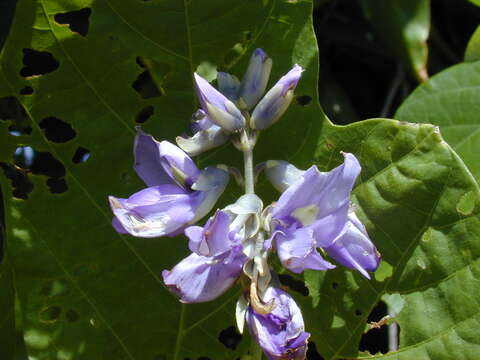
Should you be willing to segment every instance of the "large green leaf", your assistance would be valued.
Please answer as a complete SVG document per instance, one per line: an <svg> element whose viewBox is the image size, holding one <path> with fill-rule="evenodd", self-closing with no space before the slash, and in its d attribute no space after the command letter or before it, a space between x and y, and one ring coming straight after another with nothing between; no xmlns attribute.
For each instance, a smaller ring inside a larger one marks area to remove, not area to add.
<svg viewBox="0 0 480 360"><path fill-rule="evenodd" d="M475 325L480 319L478 300L474 294L480 289L479 272L480 240L474 235L480 231L478 186L457 156L444 141L434 126L379 120L369 120L344 128L333 128L323 134L316 160L321 164L339 163L340 159L332 147L357 154L363 166L361 179L354 191L354 199L361 217L382 254L383 263L372 281L366 280L359 275L340 269L325 273L307 272L306 280L313 298L308 308L307 322L314 331L314 338L326 359L357 357L360 336L366 328L366 318L374 305L381 299L391 302L392 298L404 304L396 319L400 327L400 348L398 352L375 357L397 359L452 359L461 355L466 359L476 359L479 350L478 335ZM303 302L311 301L304 297Z"/></svg>
<svg viewBox="0 0 480 360"><path fill-rule="evenodd" d="M164 287L158 275L161 270L171 267L188 253L185 238L141 239L117 235L110 226L111 215L105 198L109 193L125 197L143 186L131 169L134 120L143 109L153 105L154 113L143 126L145 130L169 141L186 129L195 106L190 72L206 62L241 75L253 47L263 47L274 59L273 78L277 78L296 62L307 68L296 94L314 99L306 105L293 104L282 121L261 134L255 156L258 161L273 158L286 159L305 169L312 161L327 170L341 162L340 150L354 152L360 159L364 168L355 195L358 211L392 272L369 282L348 270L306 274L312 297L295 296L304 309L306 324L320 353L329 359L358 356L358 344L370 310L386 293L399 297L406 302L397 319L401 327L400 352L394 358L451 359L452 348L473 360L478 330L464 331L473 322L478 321L478 303L465 304L478 288L476 275L479 250L478 187L463 165L433 127L379 119L362 122L346 127L335 127L326 119L317 103L318 55L310 17L311 3L304 1L137 1L107 0L101 1L19 0L14 26L0 58L0 97L16 96L31 122L32 134L14 137L6 131L14 120L0 121L0 161L11 165L15 148L23 144L51 154L63 164L68 191L52 195L46 175L26 174L34 185L26 200L8 196L5 203L8 247L13 273L28 356L39 359L121 359L150 360L191 358L236 359L247 351L248 341L243 340L233 352L218 341L219 332L234 324L233 308L239 289L235 288L216 301L207 304L181 305ZM42 76L21 77L23 48L50 52L59 64L59 68ZM43 119L54 116L73 126L77 136L65 143L51 142L40 125ZM83 36L56 22L56 14L90 7L88 35ZM142 95L161 97L142 98L131 85L144 70L135 63L139 55L160 89L151 88ZM241 157L230 145L199 158L202 165L220 161L239 166ZM79 146L88 149L92 155L84 164L71 161ZM277 196L264 181L257 188L266 202ZM234 200L239 192L232 184L218 206ZM4 195L12 193L12 182L1 176ZM436 342L445 340L445 351L436 355ZM18 93L29 85L34 94Z"/></svg>
<svg viewBox="0 0 480 360"><path fill-rule="evenodd" d="M360 3L364 13L367 18L372 24L378 35L397 57L398 56L407 68L418 80L423 81L428 78L427 65L427 61L428 51L426 43L430 29L430 0L393 0L389 1L377 0L361 0Z"/></svg>
<svg viewBox="0 0 480 360"><path fill-rule="evenodd" d="M6 197L9 250L17 277L15 285L22 310L26 344L30 356L40 359L179 359L204 357L234 359L249 346L246 340L233 352L218 340L220 332L234 324L233 307L239 292L237 288L213 303L186 306L181 304L163 285L159 277L161 270L174 266L188 251L185 238L148 240L120 236L113 231L106 195L127 196L143 186L132 170L132 150L135 118L147 106L154 106L154 114L142 127L160 138L170 140L187 129L195 104L191 76L197 66L207 61L225 70L236 64L235 70L244 70L250 53L257 45L263 48L276 59L272 77L277 78L297 62L307 68L298 94L314 96L317 78L317 54L310 16L312 4L306 2L292 3L280 1L190 1L71 1L21 0L18 5L12 31L3 51L0 66L0 97L17 96L31 122L32 134L16 137L9 135L7 129L13 121L2 121L0 161L13 164L13 152L18 145L30 145L37 151L50 153L65 166L65 179L68 191L52 195L45 175L27 174L34 187L27 200ZM297 152L297 159L309 160L321 123L310 115L298 123L286 121L265 136L264 146L275 144L278 138L286 145L274 151L280 159ZM162 96L144 99L131 86L144 70L136 62L139 55L152 70L153 77L161 87ZM40 126L44 119L52 116L65 121L75 130L77 136L65 143L52 142ZM71 31L79 28L56 22L57 14L80 10L86 7L91 8L87 35ZM19 74L35 73L39 59L26 59L24 49L47 52L59 63L58 70L25 78ZM91 155L87 162L76 164L71 160L79 147L89 150ZM224 150L223 160L241 164L241 154L230 148ZM10 180L2 177L5 195L13 193ZM292 105L290 119L305 110L298 105ZM18 93L27 86L32 87L33 94ZM230 189L224 201L235 199ZM201 162L215 161L208 154ZM296 142L289 139L301 139L301 146Z"/></svg>
<svg viewBox="0 0 480 360"><path fill-rule="evenodd" d="M480 179L480 162L478 161L480 153L480 125L478 121L478 108L480 101L480 62L461 64L448 69L436 75L426 83L417 88L402 104L395 115L396 119L413 122L429 123L438 125L444 138L463 159L476 179Z"/></svg>

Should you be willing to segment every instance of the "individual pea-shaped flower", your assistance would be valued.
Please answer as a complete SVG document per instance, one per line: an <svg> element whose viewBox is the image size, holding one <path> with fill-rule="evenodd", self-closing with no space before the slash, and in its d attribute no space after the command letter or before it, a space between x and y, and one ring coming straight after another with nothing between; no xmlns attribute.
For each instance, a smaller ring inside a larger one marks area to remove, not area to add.
<svg viewBox="0 0 480 360"><path fill-rule="evenodd" d="M235 237L229 228L230 218L226 212L217 211L215 215L209 219L204 227L193 226L186 229L185 233L190 240L189 246L193 253L179 263L170 271L164 270L162 274L164 282L169 289L180 297L180 301L187 303L205 302L214 299L224 293L240 275L246 258L242 251L241 243Z"/></svg>
<svg viewBox="0 0 480 360"><path fill-rule="evenodd" d="M299 170L292 165L281 161L271 161L267 162L265 171L268 178L276 188L283 192L270 214L272 226L272 239L276 245L278 255L283 265L292 271L298 273L306 269L326 270L335 267L323 259L317 251L317 247L321 247L335 260L346 267L358 270L365 277L370 278L368 271L375 271L379 264L380 256L377 250L370 240L363 225L356 216L350 204L350 193L361 168L355 156L347 153L343 164L329 172L319 172L315 165L306 171Z"/></svg>
<svg viewBox="0 0 480 360"><path fill-rule="evenodd" d="M175 235L186 226L200 219L210 211L225 188L228 181L228 173L223 166L210 166L202 170L198 169L191 159L181 149L166 141L158 142L151 136L138 129L134 144L135 170L148 187L134 194L127 199L117 198L110 195L109 200L114 215L113 226L119 233L127 233L140 237L157 237L167 235Z"/></svg>
<svg viewBox="0 0 480 360"><path fill-rule="evenodd" d="M249 306L246 313L246 320L252 337L257 341L269 360L304 360L306 355L307 343L310 334L304 331L304 321L300 309L291 296L278 288L270 287L263 293L262 300L266 303L274 303L273 310L266 314L261 314L256 312L253 307Z"/></svg>
<svg viewBox="0 0 480 360"><path fill-rule="evenodd" d="M203 302L213 300L225 292L241 274L243 266L247 260L242 243L249 236L258 229L258 221L255 221L256 214L262 209L257 207L260 201L254 194L242 196L235 204L228 206L223 210L219 210L207 222L204 227L192 226L185 229L185 233L189 240L189 247L192 253L175 266L171 271L164 270L162 274L164 282L169 289L180 297L180 301L187 303Z"/></svg>
<svg viewBox="0 0 480 360"><path fill-rule="evenodd" d="M221 145L227 142L229 138L227 134L219 126L212 123L203 110L199 109L194 115L195 120L192 126L193 135L191 137L183 136L178 136L176 139L177 145L188 154L191 156L196 156L206 151Z"/></svg>
<svg viewBox="0 0 480 360"><path fill-rule="evenodd" d="M293 68L276 83L265 95L256 106L251 116L250 123L250 127L257 130L262 130L268 127L277 121L285 112L293 99L293 94L303 71L302 67L296 64L295 64Z"/></svg>
<svg viewBox="0 0 480 360"><path fill-rule="evenodd" d="M225 131L229 133L238 131L244 128L246 119L241 112L233 102L211 85L206 80L196 73L194 75L197 94L201 107L208 117L210 121L222 128Z"/></svg>

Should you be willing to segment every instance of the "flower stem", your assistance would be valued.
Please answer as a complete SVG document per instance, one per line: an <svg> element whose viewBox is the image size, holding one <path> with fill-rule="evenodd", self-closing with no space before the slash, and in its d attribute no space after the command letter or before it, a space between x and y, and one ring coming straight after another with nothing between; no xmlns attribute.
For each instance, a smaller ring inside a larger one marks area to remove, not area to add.
<svg viewBox="0 0 480 360"><path fill-rule="evenodd" d="M241 132L240 138L240 145L239 149L243 152L244 162L244 174L245 194L254 194L254 178L253 155L253 150L255 143L255 134L249 134L248 130L246 129Z"/></svg>
<svg viewBox="0 0 480 360"><path fill-rule="evenodd" d="M244 167L245 193L248 194L254 194L254 184L253 161L253 153L252 148L253 147L249 146L243 151L244 159Z"/></svg>

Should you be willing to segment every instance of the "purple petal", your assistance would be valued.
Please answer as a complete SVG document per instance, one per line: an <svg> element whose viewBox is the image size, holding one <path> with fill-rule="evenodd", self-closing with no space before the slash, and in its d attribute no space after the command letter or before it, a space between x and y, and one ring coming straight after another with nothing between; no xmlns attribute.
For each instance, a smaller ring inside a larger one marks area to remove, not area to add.
<svg viewBox="0 0 480 360"><path fill-rule="evenodd" d="M223 253L231 249L232 245L233 245L229 237L229 233L230 217L226 212L218 210L207 222L204 227L195 226L189 227L185 229L185 234L189 239L189 247L191 251L196 253L199 255L212 257Z"/></svg>
<svg viewBox="0 0 480 360"><path fill-rule="evenodd" d="M211 121L222 128L226 131L233 132L240 130L245 126L245 118L237 107L221 93L212 86L207 81L197 74L195 73L194 75L197 93L202 109L205 111Z"/></svg>
<svg viewBox="0 0 480 360"><path fill-rule="evenodd" d="M278 255L281 262L284 267L295 273L302 273L305 269L322 270L326 270L335 268L335 266L322 258L316 249L318 246L315 240L313 231L308 228L300 228L293 231L284 233L278 233L275 237L275 241Z"/></svg>
<svg viewBox="0 0 480 360"><path fill-rule="evenodd" d="M224 261L209 257L200 256L193 253L179 263L170 271L164 270L162 273L163 280L168 288L179 297L181 302L188 303L206 302L215 299L226 291L235 281L241 273L245 258L241 252L238 252L233 261L226 263Z"/></svg>
<svg viewBox="0 0 480 360"><path fill-rule="evenodd" d="M295 64L293 68L276 83L265 95L256 106L252 114L250 121L250 126L254 129L261 130L267 128L279 119L287 109L293 98L293 92L301 76L303 69L300 65Z"/></svg>
<svg viewBox="0 0 480 360"><path fill-rule="evenodd" d="M262 49L257 48L252 55L247 69L242 81L240 88L240 96L248 109L252 108L259 100L265 91L272 67L272 61Z"/></svg>
<svg viewBox="0 0 480 360"><path fill-rule="evenodd" d="M191 187L198 195L198 205L195 211L195 217L190 221L193 223L199 220L209 213L215 205L218 199L223 192L229 180L229 173L225 166L217 165L219 166L209 166L202 170L195 183Z"/></svg>
<svg viewBox="0 0 480 360"><path fill-rule="evenodd" d="M344 154L345 158L344 163L331 171L322 173L314 165L306 171L301 179L297 181L284 192L280 197L272 212L273 218L290 222L295 219L304 226L309 225L305 221L312 223L314 219L319 219L332 213L342 208L349 203L350 194L357 176L361 169L359 163L353 154Z"/></svg>
<svg viewBox="0 0 480 360"><path fill-rule="evenodd" d="M197 178L199 171L193 161L181 149L167 141L158 142L150 135L145 133L138 127L134 145L134 151L135 159L134 168L137 173L148 186L155 186L165 184L171 184L178 183L181 187L187 183L192 183Z"/></svg>
<svg viewBox="0 0 480 360"><path fill-rule="evenodd" d="M354 213L350 213L348 221L342 233L336 238L331 246L324 248L329 256L345 267L358 270L361 274L370 280L370 277L367 271L374 271L378 268L380 261L380 254L369 238L364 226Z"/></svg>
<svg viewBox="0 0 480 360"><path fill-rule="evenodd" d="M190 157L181 149L168 141L162 141L160 144L160 153L162 162L161 163L163 167L181 186L190 185L198 178L200 171Z"/></svg>
<svg viewBox="0 0 480 360"><path fill-rule="evenodd" d="M137 128L137 133L134 144L134 158L135 156L134 169L147 186L155 186L165 184L173 184L176 182L172 179L170 174L166 172L161 164L160 143L154 139L151 135L145 133L139 128Z"/></svg>
<svg viewBox="0 0 480 360"><path fill-rule="evenodd" d="M112 220L112 225L115 230L119 233L124 234L128 234L128 231L124 228L119 220L115 217Z"/></svg>
<svg viewBox="0 0 480 360"><path fill-rule="evenodd" d="M349 205L348 203L336 210L332 213L317 220L311 225L308 228L312 230L318 247L324 248L330 246L338 235L343 231L348 219L348 211Z"/></svg>
<svg viewBox="0 0 480 360"><path fill-rule="evenodd" d="M199 197L197 193L188 193L180 187L173 185L162 185L144 189L134 194L127 199L116 198L112 196L109 197L110 204L113 212L121 226L126 231L132 235L140 237L157 237L171 234L185 225L194 218L196 208L198 207ZM115 226L116 229L120 228L119 226Z"/></svg>
<svg viewBox="0 0 480 360"><path fill-rule="evenodd" d="M251 334L259 344L264 352L270 360L304 360L307 347L307 341L310 335L304 331L304 324L302 315L298 306L290 295L280 289L269 287L261 299L266 303L273 299L274 303L274 307L271 313L264 315L256 313L250 306L247 312L246 319Z"/></svg>

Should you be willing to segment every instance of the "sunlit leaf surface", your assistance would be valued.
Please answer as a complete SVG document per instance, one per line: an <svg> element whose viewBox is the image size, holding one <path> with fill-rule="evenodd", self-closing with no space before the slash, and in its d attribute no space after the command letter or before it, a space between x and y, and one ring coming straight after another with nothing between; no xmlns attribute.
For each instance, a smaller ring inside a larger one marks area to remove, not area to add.
<svg viewBox="0 0 480 360"><path fill-rule="evenodd" d="M445 139L462 158L476 179L480 179L480 164L479 160L480 152L480 124L478 120L478 113L480 106L480 61L458 65L448 69L437 75L414 91L405 101L396 113L395 118L405 121L427 123L438 125Z"/></svg>

